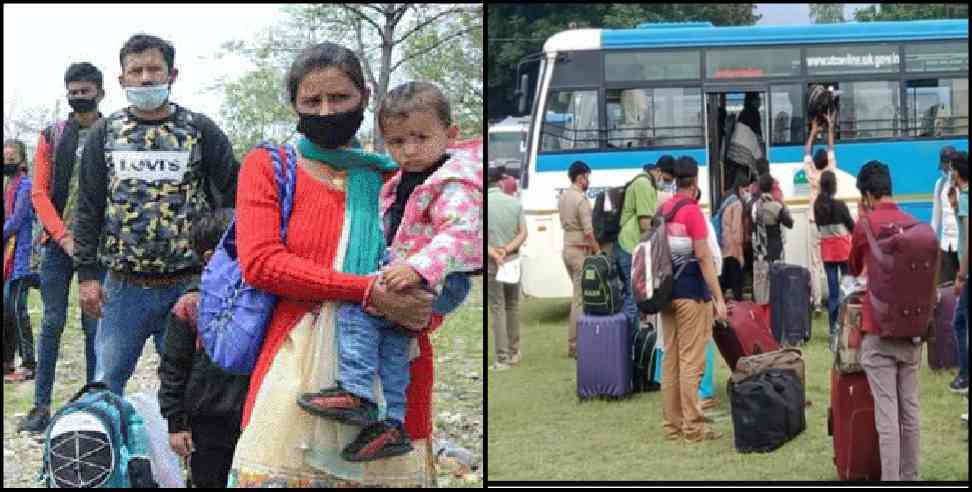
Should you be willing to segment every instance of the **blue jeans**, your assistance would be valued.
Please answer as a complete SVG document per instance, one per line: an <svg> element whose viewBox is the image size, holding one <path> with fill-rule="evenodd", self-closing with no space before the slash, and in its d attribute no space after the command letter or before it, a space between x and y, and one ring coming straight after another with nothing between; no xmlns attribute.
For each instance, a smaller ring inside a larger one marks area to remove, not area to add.
<svg viewBox="0 0 972 492"><path fill-rule="evenodd" d="M959 357L959 376L968 380L969 372L969 362L968 347L967 330L969 291L968 281L966 281L956 308L953 324L957 342L957 346Z"/></svg>
<svg viewBox="0 0 972 492"><path fill-rule="evenodd" d="M162 355L164 348L164 335L171 309L188 287L189 281L158 288L147 288L129 282L110 273L104 282L105 300L96 340L97 362L96 380L104 381L112 392L120 396L124 394L124 389L136 366L146 341L150 335L154 337L155 349Z"/></svg>
<svg viewBox="0 0 972 492"><path fill-rule="evenodd" d="M38 345L38 368L36 373L34 406L39 407L47 407L51 405L51 395L54 382L56 363L59 357L60 341L66 321L71 281L74 275L73 261L60 247L51 241L45 246L40 275L40 287L44 310L40 339ZM93 382L96 364L95 340L98 325L96 320L81 313L81 325L85 339L86 382Z"/></svg>
<svg viewBox="0 0 972 492"><path fill-rule="evenodd" d="M831 337L835 336L837 319L839 315L840 291L840 279L848 272L848 266L846 262L825 262L824 266L827 276L829 297L828 302L829 323Z"/></svg>
<svg viewBox="0 0 972 492"><path fill-rule="evenodd" d="M8 281L3 284L3 313L4 335L4 362L14 363L16 350L20 350L22 366L34 369L36 365L33 336L29 316L27 310L28 280L25 276L14 280Z"/></svg>
<svg viewBox="0 0 972 492"><path fill-rule="evenodd" d="M617 267L619 271L623 286L622 292L623 300L623 305L622 310L628 319L630 328L632 334L636 332L639 320L638 309L633 297L633 291L630 280L632 261L632 255L623 250L619 243L615 243L614 249L613 249Z"/></svg>
<svg viewBox="0 0 972 492"><path fill-rule="evenodd" d="M387 418L403 423L405 414L407 388L410 381L408 350L411 338L387 320L369 315L362 310L360 306L353 304L341 304L337 311L337 319L339 346L339 368L337 381L343 389L359 397L375 402L375 396L372 390L372 381L376 373L380 376L387 410Z"/></svg>

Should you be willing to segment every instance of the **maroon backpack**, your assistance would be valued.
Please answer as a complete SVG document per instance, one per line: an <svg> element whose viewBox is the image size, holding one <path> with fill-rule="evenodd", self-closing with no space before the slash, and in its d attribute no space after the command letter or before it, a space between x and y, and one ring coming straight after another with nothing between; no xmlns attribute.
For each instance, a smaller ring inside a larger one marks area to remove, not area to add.
<svg viewBox="0 0 972 492"><path fill-rule="evenodd" d="M876 239L866 218L863 224L870 249L870 254L866 263L869 297L875 324L881 337L892 338L926 337L930 320L936 304L936 278L939 261L939 247L935 233L929 225L913 219L906 222L896 222L882 226Z"/></svg>

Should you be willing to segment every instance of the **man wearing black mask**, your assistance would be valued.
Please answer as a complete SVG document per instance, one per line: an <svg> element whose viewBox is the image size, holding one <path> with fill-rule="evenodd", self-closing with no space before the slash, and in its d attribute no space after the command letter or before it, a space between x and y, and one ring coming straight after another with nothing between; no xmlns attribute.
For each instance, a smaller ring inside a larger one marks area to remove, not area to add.
<svg viewBox="0 0 972 492"><path fill-rule="evenodd" d="M140 34L132 35L118 52L122 71L118 80L130 104L95 124L81 160L76 223L74 227L81 311L100 320L95 348L97 356L96 379L106 382L112 392L121 396L149 336L154 336L157 351L162 354L164 331L169 311L202 269L201 260L189 245L189 226L199 218L213 213L218 208L234 208L238 168L229 140L211 119L170 102L170 92L179 73L174 64L175 50L171 43L155 36ZM108 268L102 283L98 273L101 264Z"/></svg>
<svg viewBox="0 0 972 492"><path fill-rule="evenodd" d="M43 259L39 270L41 296L45 307L38 353L39 359L35 390L34 407L17 429L40 433L47 426L56 362L58 358L61 334L65 325L71 279L74 274L74 237L71 231L78 193L78 171L84 147L92 128L101 117L96 107L104 97L103 76L99 69L87 62L71 64L65 72L64 80L68 101L73 110L66 120L60 120L45 128L38 141L31 199L39 221L44 229L40 237ZM81 322L85 336L86 374L88 383L93 380L95 367L95 343L97 320L82 314Z"/></svg>

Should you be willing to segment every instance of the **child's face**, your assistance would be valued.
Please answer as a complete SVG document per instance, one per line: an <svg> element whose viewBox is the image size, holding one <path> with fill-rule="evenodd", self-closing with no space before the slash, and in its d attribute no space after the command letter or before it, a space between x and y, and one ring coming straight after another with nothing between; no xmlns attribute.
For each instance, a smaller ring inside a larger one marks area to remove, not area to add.
<svg viewBox="0 0 972 492"><path fill-rule="evenodd" d="M448 146L458 136L458 128L454 125L447 128L437 116L431 111L418 111L410 114L406 117L394 117L386 118L383 127L383 134L388 150L392 157L406 172L421 172L431 167L445 152Z"/></svg>

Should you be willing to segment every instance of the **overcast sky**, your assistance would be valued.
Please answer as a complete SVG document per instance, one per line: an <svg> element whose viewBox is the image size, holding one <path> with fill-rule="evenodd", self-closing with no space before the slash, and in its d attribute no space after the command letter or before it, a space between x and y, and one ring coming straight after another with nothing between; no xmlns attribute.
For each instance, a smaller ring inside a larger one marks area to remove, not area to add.
<svg viewBox="0 0 972 492"><path fill-rule="evenodd" d="M42 105L52 110L57 99L61 99L61 117L71 111L67 104L63 79L64 72L71 63L89 61L103 72L106 95L99 108L106 115L128 104L117 80L121 72L118 56L123 43L133 34L142 32L158 36L173 43L176 52L175 65L180 73L172 88L171 100L219 121L219 110L223 97L222 92L204 91L220 76L234 77L254 67L246 60L235 56L215 59L221 44L230 39L251 40L255 34L283 18L279 5L247 4L243 5L175 4L152 3L136 5L50 5L3 4L3 89L5 110L15 98L20 108Z"/></svg>

